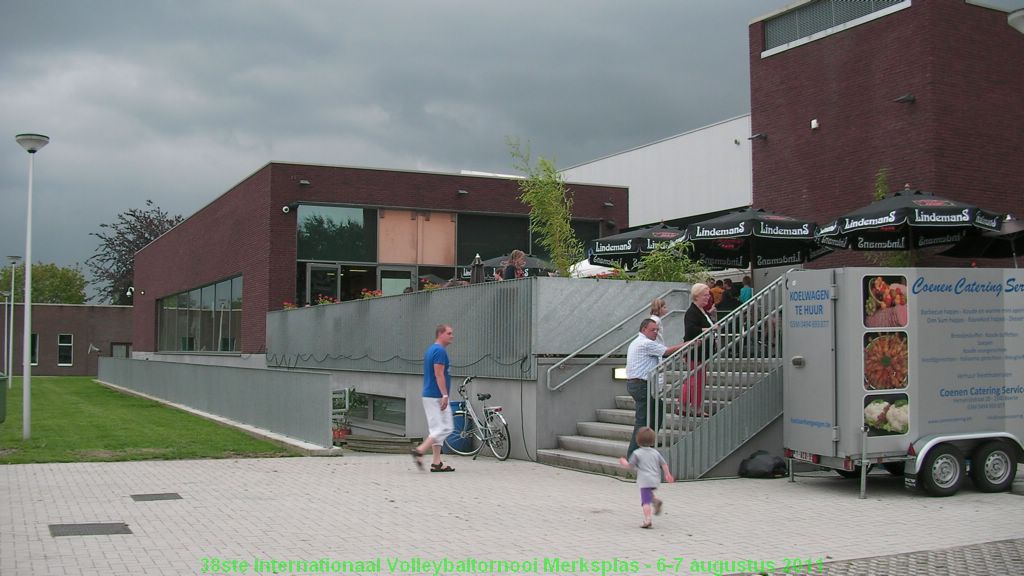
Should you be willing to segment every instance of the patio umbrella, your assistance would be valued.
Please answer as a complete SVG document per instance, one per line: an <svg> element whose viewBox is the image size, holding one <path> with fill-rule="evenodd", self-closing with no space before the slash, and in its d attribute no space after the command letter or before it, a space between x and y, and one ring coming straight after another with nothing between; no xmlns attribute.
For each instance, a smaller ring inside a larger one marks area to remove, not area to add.
<svg viewBox="0 0 1024 576"><path fill-rule="evenodd" d="M829 248L823 248L815 242L816 223L770 212L760 209L747 208L687 226L685 236L680 240L692 243L694 254L708 266L724 268L729 267L744 268L748 266L765 267L799 264L831 252Z"/></svg>
<svg viewBox="0 0 1024 576"><path fill-rule="evenodd" d="M1014 268L1018 267L1017 255L1024 254L1024 224L1019 220L1008 219L1003 222L999 232L988 231L980 233L970 234L957 244L938 254L945 256L965 258L1014 258Z"/></svg>
<svg viewBox="0 0 1024 576"><path fill-rule="evenodd" d="M554 270L554 266L545 260L532 256L526 256L525 259L524 269L543 270ZM506 265L510 255L505 255L489 259L482 262L485 267L492 268L502 268Z"/></svg>
<svg viewBox="0 0 1024 576"><path fill-rule="evenodd" d="M995 231L1000 230L1001 216L981 209L973 205L943 198L917 190L907 189L843 215L819 230L820 242L826 246L859 250L881 250L886 251L914 249L960 242L972 229Z"/></svg>
<svg viewBox="0 0 1024 576"><path fill-rule="evenodd" d="M570 276L574 278L582 278L598 276L612 273L616 269L595 264L590 264L589 260L585 258L573 265L570 269Z"/></svg>
<svg viewBox="0 0 1024 576"><path fill-rule="evenodd" d="M617 265L627 270L635 269L643 255L652 252L659 244L671 241L681 237L684 233L680 229L667 226L663 224L630 231L589 241L587 250L588 260L591 264L611 266Z"/></svg>

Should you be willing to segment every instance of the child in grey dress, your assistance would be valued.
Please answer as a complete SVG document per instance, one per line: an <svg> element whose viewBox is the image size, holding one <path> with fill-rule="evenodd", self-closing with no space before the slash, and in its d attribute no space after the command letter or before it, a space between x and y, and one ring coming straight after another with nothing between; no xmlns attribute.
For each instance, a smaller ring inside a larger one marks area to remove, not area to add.
<svg viewBox="0 0 1024 576"><path fill-rule="evenodd" d="M649 427L644 427L637 431L637 442L640 447L633 452L629 459L620 458L620 464L627 469L636 470L637 484L641 493L641 502L644 519L641 528L649 529L652 525L652 506L654 515L660 515L663 501L653 496L661 481L663 473L666 482L671 484L674 480L667 463L659 452L653 448L656 436L654 430Z"/></svg>

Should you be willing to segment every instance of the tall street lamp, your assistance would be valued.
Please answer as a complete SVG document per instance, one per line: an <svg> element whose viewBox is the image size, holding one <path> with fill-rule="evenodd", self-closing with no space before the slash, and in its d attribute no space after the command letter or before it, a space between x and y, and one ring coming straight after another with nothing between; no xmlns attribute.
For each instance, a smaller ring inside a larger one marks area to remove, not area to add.
<svg viewBox="0 0 1024 576"><path fill-rule="evenodd" d="M7 346L7 350L5 368L5 373L8 377L7 384L9 390L12 386L13 352L14 324L15 300L15 275L17 263L21 260L21 256L14 255L10 255L6 257L10 262L11 268L10 287L10 311L8 316L9 320L9 326L5 324L5 341Z"/></svg>
<svg viewBox="0 0 1024 576"><path fill-rule="evenodd" d="M33 162L35 153L48 144L49 140L48 136L37 134L18 134L15 139L29 154L29 167L26 236L25 257L24 321L23 342L23 440L29 440L31 433L31 297L31 269L32 255L31 251L32 229Z"/></svg>
<svg viewBox="0 0 1024 576"><path fill-rule="evenodd" d="M9 360L8 353L7 341L9 337L7 328L10 315L8 308L8 301L13 299L13 295L5 290L0 290L0 295L4 300L3 304L4 304L3 314L4 318L4 337L5 343L3 349L3 364L4 374L9 380L11 375L7 372L8 358Z"/></svg>

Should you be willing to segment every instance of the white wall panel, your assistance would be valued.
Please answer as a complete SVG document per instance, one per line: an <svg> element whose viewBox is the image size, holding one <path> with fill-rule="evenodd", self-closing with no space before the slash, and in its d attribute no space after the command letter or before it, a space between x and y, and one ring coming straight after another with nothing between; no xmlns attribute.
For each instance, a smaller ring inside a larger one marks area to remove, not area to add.
<svg viewBox="0 0 1024 576"><path fill-rule="evenodd" d="M629 186L629 227L749 205L752 201L752 172L750 118L748 114L566 169L561 173L566 182Z"/></svg>

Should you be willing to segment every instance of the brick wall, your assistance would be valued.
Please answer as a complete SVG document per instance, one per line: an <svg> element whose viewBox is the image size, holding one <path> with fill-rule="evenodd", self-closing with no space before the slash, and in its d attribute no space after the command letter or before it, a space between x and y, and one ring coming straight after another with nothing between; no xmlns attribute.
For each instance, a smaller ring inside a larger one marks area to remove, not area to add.
<svg viewBox="0 0 1024 576"><path fill-rule="evenodd" d="M966 4L961 0L927 0L887 16L762 59L763 21L750 25L752 133L766 133L769 139L753 141L753 205L823 223L871 201L876 171L888 167L890 189L900 189L904 183L949 198L973 202L985 208L1024 216L1024 99L1024 36L1006 24L1006 13ZM860 254L844 251L815 262L820 267L864 264ZM936 256L926 258L924 264L960 265L964 262ZM909 92L918 98L914 104L894 103L894 99ZM982 265L1008 265L1003 261L978 261ZM810 130L810 119L818 119L821 128Z"/></svg>
<svg viewBox="0 0 1024 576"><path fill-rule="evenodd" d="M131 306L106 306L34 304L32 308L32 332L38 336L37 365L32 368L32 375L63 376L94 376L98 374L98 356L111 356L112 343L132 344ZM14 348L12 375L22 375L22 351L24 310L22 304L15 304ZM59 334L72 334L72 366L58 366L58 338ZM6 350L6 339L4 334L0 334L0 349ZM98 352L89 353L90 344L100 348Z"/></svg>
<svg viewBox="0 0 1024 576"><path fill-rule="evenodd" d="M240 274L244 277L242 333L242 353L262 353L265 346L265 312L280 309L282 301L294 299L296 270L296 213L283 214L281 207L298 202L340 203L363 206L497 214L528 214L528 208L519 201L518 181L491 177L283 163L269 163L136 255L133 330L135 351L156 351L156 299ZM608 186L568 185L574 194L574 218L628 222L628 189ZM613 208L604 207L606 200L615 204ZM617 230L605 228L604 233L613 233ZM461 196L457 190L465 190L469 193Z"/></svg>

